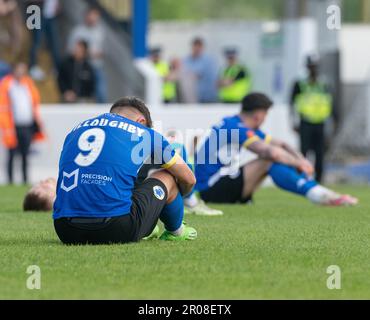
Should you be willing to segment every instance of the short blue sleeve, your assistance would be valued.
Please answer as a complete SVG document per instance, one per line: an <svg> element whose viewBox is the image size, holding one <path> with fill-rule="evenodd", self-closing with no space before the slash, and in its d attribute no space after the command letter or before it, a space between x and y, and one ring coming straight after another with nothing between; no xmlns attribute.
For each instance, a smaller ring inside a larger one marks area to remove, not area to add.
<svg viewBox="0 0 370 320"><path fill-rule="evenodd" d="M271 142L271 137L270 135L266 135L265 133L258 129L257 130L253 130L248 128L240 128L239 136L240 141L240 145L241 145L246 148L247 148L253 143L257 141L263 141L267 143Z"/></svg>

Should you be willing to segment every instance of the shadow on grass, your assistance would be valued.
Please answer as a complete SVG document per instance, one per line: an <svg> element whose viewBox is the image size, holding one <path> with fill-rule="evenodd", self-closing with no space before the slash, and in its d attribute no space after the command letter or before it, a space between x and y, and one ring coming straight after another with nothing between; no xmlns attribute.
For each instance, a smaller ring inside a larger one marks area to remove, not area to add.
<svg viewBox="0 0 370 320"><path fill-rule="evenodd" d="M71 248L75 248L80 247L80 248L87 247L85 248L92 247L102 247L117 248L122 247L133 248L143 243L144 241L140 242L124 243L100 244L74 244L76 245L70 244L64 244L58 239L17 239L1 238L0 236L0 247L8 247L13 245L18 246L47 246L51 245L59 247Z"/></svg>
<svg viewBox="0 0 370 320"><path fill-rule="evenodd" d="M55 239L8 239L0 238L0 248L1 246L20 245L32 245L30 246L39 245L63 245L59 240Z"/></svg>

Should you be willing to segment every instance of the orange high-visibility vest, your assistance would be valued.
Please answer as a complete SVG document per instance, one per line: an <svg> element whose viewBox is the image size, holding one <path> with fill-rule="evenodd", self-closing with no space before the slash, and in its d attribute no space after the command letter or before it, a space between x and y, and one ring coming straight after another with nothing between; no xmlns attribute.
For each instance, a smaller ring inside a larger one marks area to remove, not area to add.
<svg viewBox="0 0 370 320"><path fill-rule="evenodd" d="M13 116L11 103L9 95L9 90L13 82L16 81L13 75L7 75L0 83L0 131L2 135L2 142L6 148L11 149L16 148L18 144L15 126ZM38 90L35 85L32 79L28 76L25 76L19 81L28 88L32 101L33 114L35 120L41 129L40 108L40 96ZM46 137L43 132L39 132L34 134L33 140L38 141L43 141Z"/></svg>

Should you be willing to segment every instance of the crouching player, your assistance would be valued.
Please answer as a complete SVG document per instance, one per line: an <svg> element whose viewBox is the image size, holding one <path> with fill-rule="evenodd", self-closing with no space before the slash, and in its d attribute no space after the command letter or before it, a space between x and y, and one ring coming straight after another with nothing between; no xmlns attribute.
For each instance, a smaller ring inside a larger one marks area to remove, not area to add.
<svg viewBox="0 0 370 320"><path fill-rule="evenodd" d="M166 240L194 240L197 236L197 231L183 223L184 206L182 197L191 191L195 183L195 177L182 158L176 154L166 139L152 129L152 120L147 106L140 99L128 97L117 101L112 107L110 112L82 122L67 135L60 158L56 197L53 214L55 230L61 241L67 244L94 244L135 242L149 236L154 230L159 219L163 222L166 229L159 239ZM154 173L141 183L135 184L138 172L145 160L151 156L156 162L162 165L163 169Z"/></svg>
<svg viewBox="0 0 370 320"><path fill-rule="evenodd" d="M197 181L196 188L200 193L201 198L206 202L223 203L245 203L251 200L253 194L265 177L269 175L277 186L282 189L305 197L318 205L340 206L353 205L357 204L358 200L348 195L341 195L320 185L312 178L313 168L309 161L284 142L273 139L260 130L269 110L273 103L267 96L259 93L251 93L242 100L241 112L234 116L224 118L219 125L213 127L210 134L202 145L197 150L195 156L195 170ZM258 155L258 159L241 166L240 155L243 147Z"/></svg>

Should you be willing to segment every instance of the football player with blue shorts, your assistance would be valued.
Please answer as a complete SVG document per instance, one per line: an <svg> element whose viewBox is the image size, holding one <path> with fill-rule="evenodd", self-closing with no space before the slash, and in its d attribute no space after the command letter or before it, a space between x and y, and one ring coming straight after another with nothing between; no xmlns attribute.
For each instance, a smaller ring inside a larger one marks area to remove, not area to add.
<svg viewBox="0 0 370 320"><path fill-rule="evenodd" d="M200 193L201 198L206 202L221 203L246 203L251 201L252 196L266 176L270 176L275 184L282 189L303 196L317 204L333 206L345 206L357 204L358 200L348 195L342 195L320 185L312 177L314 171L311 163L293 148L284 142L273 138L263 132L260 128L264 122L269 110L273 103L266 95L259 93L251 93L242 100L241 110L239 114L225 118L217 125L211 129L209 134L200 145L195 154L195 172L197 180L196 188ZM242 153L245 148L257 155L257 159L244 163Z"/></svg>
<svg viewBox="0 0 370 320"><path fill-rule="evenodd" d="M196 230L183 223L184 207L182 197L191 192L196 181L192 171L164 137L152 129L152 120L147 106L140 99L128 97L117 101L108 113L83 121L70 132L65 139L59 165L59 174L53 216L56 233L62 242L68 244L102 244L135 242L151 235L160 219L164 224L165 230L159 239L168 240L194 240L197 236ZM136 179L138 172L145 161L150 158L164 169L154 173L142 182L138 183Z"/></svg>

